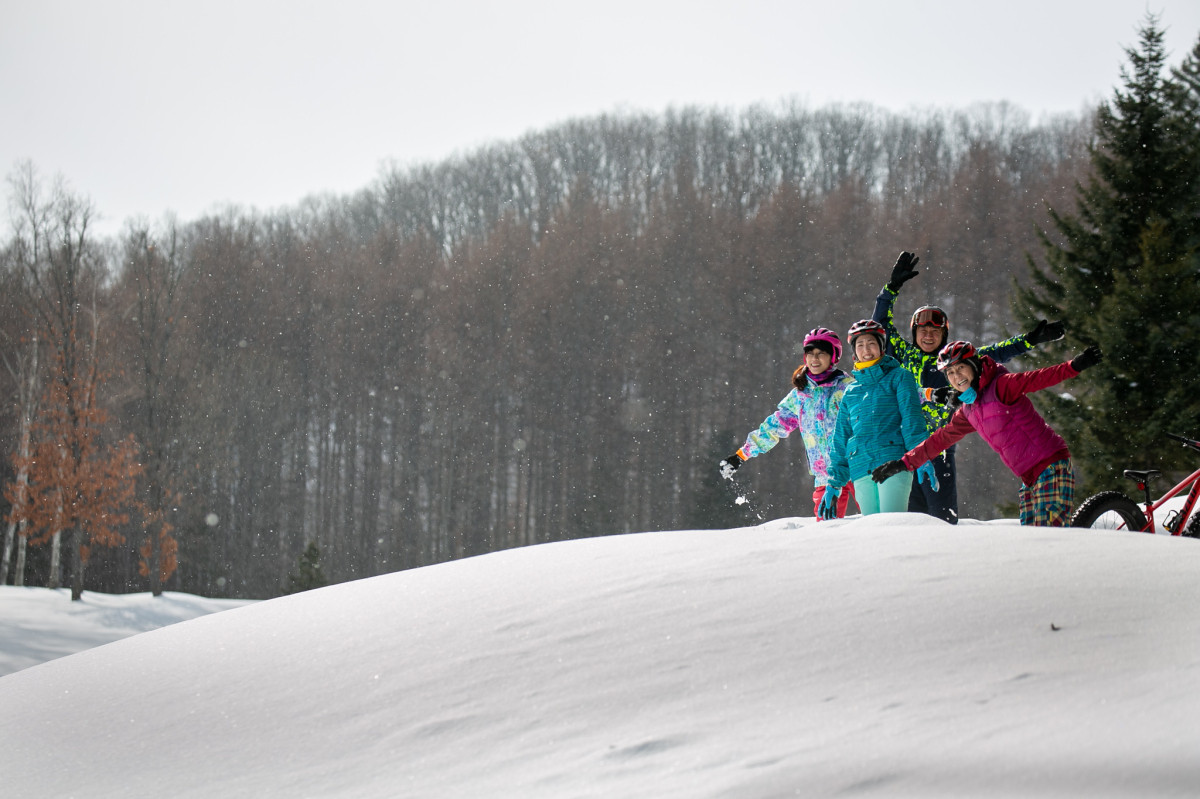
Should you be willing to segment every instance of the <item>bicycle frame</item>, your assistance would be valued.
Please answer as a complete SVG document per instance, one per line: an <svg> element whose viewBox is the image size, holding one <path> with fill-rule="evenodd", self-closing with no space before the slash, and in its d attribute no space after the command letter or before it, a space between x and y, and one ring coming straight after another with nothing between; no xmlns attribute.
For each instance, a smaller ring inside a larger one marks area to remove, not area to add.
<svg viewBox="0 0 1200 799"><path fill-rule="evenodd" d="M1154 513L1170 499L1177 497L1189 487L1188 496L1175 519L1174 529L1171 530L1171 535L1182 535L1184 527L1188 522L1196 505L1196 500L1200 499L1200 469L1196 469L1173 488L1154 501L1149 501L1145 504L1146 514L1146 526L1145 533L1157 533L1158 529L1154 519ZM1142 488L1142 483L1138 482L1138 487Z"/></svg>
<svg viewBox="0 0 1200 799"><path fill-rule="evenodd" d="M1188 495L1183 507L1179 511L1172 529L1170 531L1172 535L1182 535L1186 524L1190 518L1200 496L1200 469L1197 469L1156 501L1146 501L1144 507L1147 525L1142 531L1156 533L1157 529L1154 512L1159 509L1169 500L1177 496L1185 490L1190 488ZM1139 481L1138 489L1148 493L1147 485Z"/></svg>

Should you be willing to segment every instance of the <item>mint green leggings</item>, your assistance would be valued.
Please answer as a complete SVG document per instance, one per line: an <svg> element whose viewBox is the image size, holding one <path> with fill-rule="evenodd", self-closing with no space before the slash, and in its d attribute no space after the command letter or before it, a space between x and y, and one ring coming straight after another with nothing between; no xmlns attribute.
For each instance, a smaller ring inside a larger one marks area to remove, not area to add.
<svg viewBox="0 0 1200 799"><path fill-rule="evenodd" d="M908 500L912 488L913 472L902 471L881 483L876 483L870 475L854 480L855 497L863 516L879 513L904 512L908 511Z"/></svg>

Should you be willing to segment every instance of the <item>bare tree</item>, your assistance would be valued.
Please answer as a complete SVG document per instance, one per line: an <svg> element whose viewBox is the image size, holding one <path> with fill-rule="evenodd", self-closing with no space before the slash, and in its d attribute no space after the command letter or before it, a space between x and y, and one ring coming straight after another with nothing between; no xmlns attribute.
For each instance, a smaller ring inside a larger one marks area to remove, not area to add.
<svg viewBox="0 0 1200 799"><path fill-rule="evenodd" d="M88 232L95 212L90 202L70 192L62 179L55 180L47 194L31 162L23 162L10 176L13 241L10 247L12 261L28 281L34 315L54 356L53 380L56 384L48 387L57 407L45 410L63 415L47 428L67 437L58 443L69 447L67 468L80 475L86 471L90 428L96 423L96 332L95 295L103 273L104 261ZM89 504L96 499L86 494L85 483L69 480L65 484L72 495L58 494L59 519L74 521L70 533L72 597L79 600L83 589L83 571L88 551L85 535L96 534L99 540L109 541L103 529L88 531L84 529ZM46 531L53 546L50 585L58 585L57 553L63 529ZM85 327L85 302L91 300L91 323ZM46 512L40 517L48 523L55 515Z"/></svg>
<svg viewBox="0 0 1200 799"><path fill-rule="evenodd" d="M8 578L14 542L17 546L17 569L13 578L13 584L19 586L24 585L24 576L26 537L22 534L17 539L17 533L23 533L26 525L22 511L28 500L29 471L25 465L31 454L31 435L33 420L36 414L39 394L38 351L38 340L36 334L31 337L27 354L17 353L12 363L6 357L5 362L17 387L16 407L18 418L18 442L14 460L18 463L14 480L6 489L5 495L12 509L4 531L3 552L0 556L0 585Z"/></svg>
<svg viewBox="0 0 1200 799"><path fill-rule="evenodd" d="M147 528L140 549L139 573L148 578L151 595L161 596L164 582L175 571L177 544L171 532L176 528L171 517L172 498L178 491L178 416L183 364L176 334L180 313L181 285L186 273L181 264L180 242L176 224L171 220L157 236L144 224L130 226L123 238L123 269L115 293L125 321L133 330L131 359L136 367L135 426L145 468L143 495Z"/></svg>

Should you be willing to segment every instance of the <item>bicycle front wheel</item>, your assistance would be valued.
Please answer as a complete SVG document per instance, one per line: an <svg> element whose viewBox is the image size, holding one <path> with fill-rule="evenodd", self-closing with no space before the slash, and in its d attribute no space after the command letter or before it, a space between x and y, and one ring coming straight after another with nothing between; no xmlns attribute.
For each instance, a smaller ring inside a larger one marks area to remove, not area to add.
<svg viewBox="0 0 1200 799"><path fill-rule="evenodd" d="M1135 502L1120 492L1114 491L1105 491L1088 498L1081 504L1072 517L1070 526L1097 529L1112 529L1142 531L1148 526L1145 515Z"/></svg>

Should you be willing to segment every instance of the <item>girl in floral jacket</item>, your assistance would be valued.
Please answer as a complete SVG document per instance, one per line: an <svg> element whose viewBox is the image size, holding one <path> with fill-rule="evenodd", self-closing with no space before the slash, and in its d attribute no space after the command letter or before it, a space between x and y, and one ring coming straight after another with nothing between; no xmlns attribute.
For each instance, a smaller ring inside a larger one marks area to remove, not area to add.
<svg viewBox="0 0 1200 799"><path fill-rule="evenodd" d="M733 455L721 462L722 475L729 477L746 461L770 450L782 439L799 429L805 446L809 469L815 480L813 499L814 515L824 496L828 480L829 454L839 408L847 385L853 379L835 366L841 355L841 342L835 332L825 328L816 328L808 333L803 342L804 362L793 374L793 389L778 405L776 411L748 436L743 446ZM853 486L847 486L847 490L840 492L836 516L845 517Z"/></svg>

